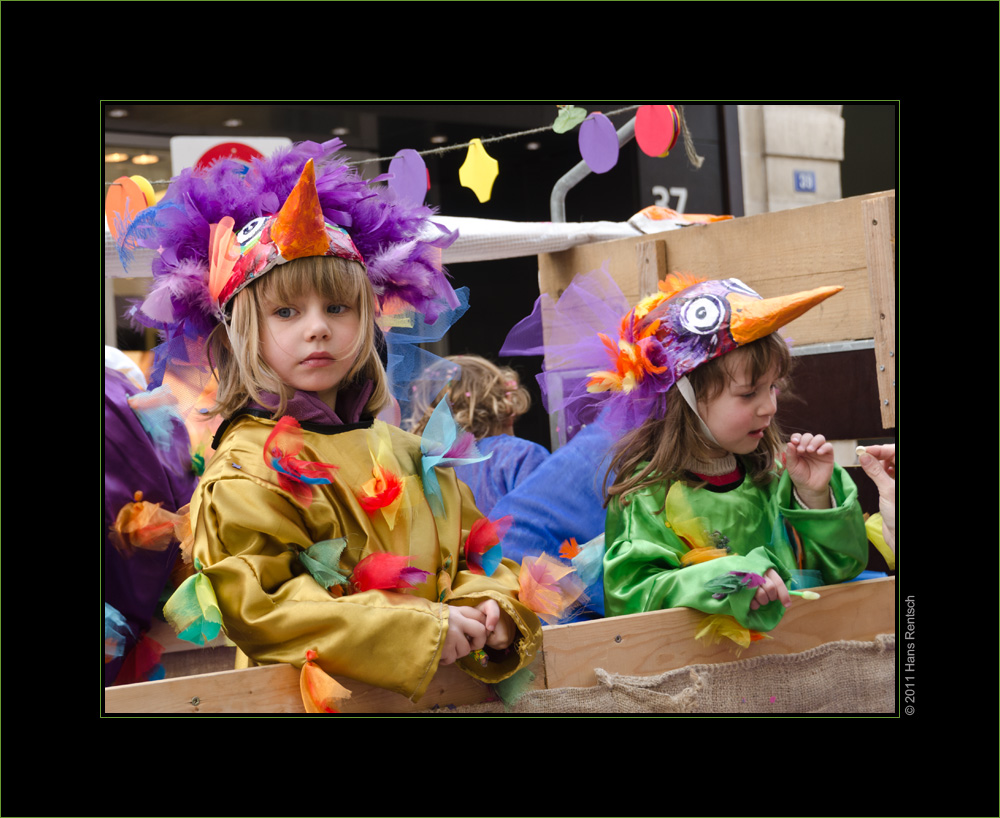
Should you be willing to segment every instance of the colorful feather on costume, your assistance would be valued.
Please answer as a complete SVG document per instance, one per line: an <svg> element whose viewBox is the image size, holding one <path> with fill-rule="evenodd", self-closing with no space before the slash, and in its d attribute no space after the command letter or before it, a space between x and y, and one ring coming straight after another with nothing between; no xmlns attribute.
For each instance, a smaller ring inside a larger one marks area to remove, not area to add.
<svg viewBox="0 0 1000 818"><path fill-rule="evenodd" d="M111 540L122 555L130 555L134 549L163 552L173 543L182 540L189 529L189 520L184 507L179 514L162 509L162 504L143 501L143 493L137 490L134 495L134 501L123 506L109 532Z"/></svg>
<svg viewBox="0 0 1000 818"><path fill-rule="evenodd" d="M163 610L164 617L174 628L180 639L200 645L204 645L217 638L222 626L222 618L215 593L210 580L202 572L201 562L195 557L194 564L196 573L185 580L165 603Z"/></svg>
<svg viewBox="0 0 1000 818"><path fill-rule="evenodd" d="M306 661L302 667L300 675L300 692L306 713L314 714L321 713L339 713L343 703L351 698L351 691L341 685L318 666L315 662L319 655L314 651L309 649L306 653Z"/></svg>
<svg viewBox="0 0 1000 818"><path fill-rule="evenodd" d="M421 442L423 482L425 496L435 516L442 516L444 512L443 498L435 470L436 467L451 467L484 461L490 458L492 453L482 456L477 448L474 435L459 428L454 419L447 401L443 399L434 409L422 433Z"/></svg>
<svg viewBox="0 0 1000 818"><path fill-rule="evenodd" d="M752 630L741 625L732 616L719 614L707 616L701 623L701 628L695 636L695 640L704 639L711 645L717 644L724 639L730 639L736 646L737 656L753 642L769 637L765 634Z"/></svg>
<svg viewBox="0 0 1000 818"><path fill-rule="evenodd" d="M124 655L124 648L127 641L134 634L124 617L115 607L105 602L104 607L104 662L108 663Z"/></svg>
<svg viewBox="0 0 1000 818"><path fill-rule="evenodd" d="M210 228L209 251L209 293L213 302L217 302L222 291L232 276L234 266L241 256L235 233L235 222L231 216L225 216L216 224L212 224Z"/></svg>
<svg viewBox="0 0 1000 818"><path fill-rule="evenodd" d="M676 481L667 493L664 510L664 514L667 527L671 528L689 549L680 558L680 565L684 567L729 555L728 540L718 531L710 532L707 518L696 516L686 498L686 487Z"/></svg>
<svg viewBox="0 0 1000 818"><path fill-rule="evenodd" d="M337 465L316 462L304 461L297 458L304 445L301 427L295 418L287 415L280 419L268 437L264 447L264 460L267 466L277 472L279 486L293 495L305 508L311 504L313 497L312 485L332 483L332 474Z"/></svg>
<svg viewBox="0 0 1000 818"><path fill-rule="evenodd" d="M502 549L500 543L513 522L513 516L507 515L494 521L484 517L477 520L473 523L465 544L465 556L468 567L471 573L492 576L502 560Z"/></svg>
<svg viewBox="0 0 1000 818"><path fill-rule="evenodd" d="M119 671L115 678L115 684L130 684L147 681L154 681L165 677L165 669L161 663L161 657L164 650L163 646L145 633L125 658Z"/></svg>
<svg viewBox="0 0 1000 818"><path fill-rule="evenodd" d="M590 587L600 580L603 572L603 560L605 549L605 537L603 532L596 537L581 546L576 546L574 555L569 557L569 561L576 571L585 587ZM570 547L566 553L571 553L574 549ZM576 539L570 540L574 546ZM559 556L563 556L562 548Z"/></svg>
<svg viewBox="0 0 1000 818"><path fill-rule="evenodd" d="M351 582L355 592L363 592L371 590L404 590L412 588L425 581L431 572L409 566L410 557L383 552L377 552L368 555L356 565L351 576Z"/></svg>
<svg viewBox="0 0 1000 818"><path fill-rule="evenodd" d="M523 557L519 578L519 599L538 615L548 625L556 624L567 617L571 612L584 603L584 586L575 569L559 561L544 552L537 557L527 556Z"/></svg>
<svg viewBox="0 0 1000 818"><path fill-rule="evenodd" d="M764 583L764 579L761 575L751 572L731 571L714 578L705 584L706 590L712 591L713 598L722 599L745 588L756 588Z"/></svg>
<svg viewBox="0 0 1000 818"><path fill-rule="evenodd" d="M299 553L298 558L318 584L334 593L333 589L349 585L349 578L340 571L340 560L347 541L343 537L334 539L317 542L307 549Z"/></svg>
<svg viewBox="0 0 1000 818"><path fill-rule="evenodd" d="M396 462L393 456L392 445L387 426L377 423L373 429L373 433L378 438L375 447L369 446L374 465L372 470L373 478L362 486L357 495L358 500L364 510L371 516L380 510L390 530L394 528L397 515L405 500L405 478L401 478L396 472L389 468L387 464Z"/></svg>
<svg viewBox="0 0 1000 818"><path fill-rule="evenodd" d="M178 410L178 401L169 386L162 385L154 389L137 393L128 397L127 402L155 446L160 453L168 453L174 445L175 428L184 426L184 421Z"/></svg>

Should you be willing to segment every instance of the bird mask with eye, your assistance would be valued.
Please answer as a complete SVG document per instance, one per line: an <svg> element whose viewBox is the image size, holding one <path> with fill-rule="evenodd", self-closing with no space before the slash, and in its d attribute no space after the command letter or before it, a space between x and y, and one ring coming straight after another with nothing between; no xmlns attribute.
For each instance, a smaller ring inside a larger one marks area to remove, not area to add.
<svg viewBox="0 0 1000 818"><path fill-rule="evenodd" d="M664 393L676 383L693 409L693 394L685 376L706 362L774 332L843 288L839 286L828 286L780 297L765 299L737 279L701 280L680 274L672 274L659 284L661 291L643 300L623 317L617 342L602 334L602 338L615 369L591 373L587 391L621 393L637 399L651 398Z"/></svg>

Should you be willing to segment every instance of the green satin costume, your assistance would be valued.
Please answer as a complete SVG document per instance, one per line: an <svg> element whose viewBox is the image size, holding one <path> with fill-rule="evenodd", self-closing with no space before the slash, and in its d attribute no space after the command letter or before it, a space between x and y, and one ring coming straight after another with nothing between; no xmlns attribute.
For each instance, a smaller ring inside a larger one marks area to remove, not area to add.
<svg viewBox="0 0 1000 818"><path fill-rule="evenodd" d="M616 496L609 505L606 520L606 551L604 559L605 607L608 616L687 606L710 614L731 614L742 626L762 632L776 627L786 610L779 600L752 611L748 608L756 590L748 587L717 600L704 585L714 578L732 571L763 573L773 567L787 584L796 569L820 570L824 584L839 583L856 577L867 565L868 549L862 512L858 504L856 486L844 470L836 466L831 483L835 508L818 510L802 508L793 499L792 484L786 472L761 489L745 477L738 483L723 487L691 487L680 481L670 485L669 514L664 511L669 485L659 484L628 495L624 507ZM697 528L706 533L718 532L731 550L730 555L681 567L681 557L690 550L678 534ZM801 550L790 541L784 523L790 524L798 534Z"/></svg>
<svg viewBox="0 0 1000 818"><path fill-rule="evenodd" d="M518 566L506 559L491 577L470 573L460 552L474 521L481 517L469 489L456 478L452 469L437 469L446 515L436 518L424 497L420 476L420 439L382 421L304 431L300 459L337 465L331 484L313 486L313 502L306 508L278 485L276 473L264 463L263 447L276 422L251 416L236 417L212 458L191 504L194 551L215 591L227 635L251 659L262 664L283 662L301 667L310 648L318 653L317 663L329 674L344 676L396 691L416 701L424 694L437 669L447 631L449 605L475 605L491 597L510 615L521 634L505 655L483 667L470 656L458 662L463 669L484 683L501 681L529 663L542 644L538 617L517 599ZM426 581L411 590L395 592L372 590L335 597L317 582L297 557L315 543L341 537L347 540L339 569L345 576L366 555L379 550L412 557L410 566L431 572ZM373 454L387 429L393 447L387 467L405 478L404 501L391 529L381 512L366 513L355 495L372 478Z"/></svg>

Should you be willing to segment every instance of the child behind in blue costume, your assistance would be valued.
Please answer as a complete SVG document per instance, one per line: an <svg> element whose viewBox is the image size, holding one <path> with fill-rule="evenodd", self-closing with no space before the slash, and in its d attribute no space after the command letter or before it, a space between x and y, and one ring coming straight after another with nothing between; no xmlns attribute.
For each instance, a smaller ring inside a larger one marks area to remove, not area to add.
<svg viewBox="0 0 1000 818"><path fill-rule="evenodd" d="M374 419L390 398L375 342L376 296L407 301L426 315L443 308L439 296L452 290L432 259L434 248L417 239L427 222L381 194L321 148L308 144L244 168L221 162L207 175L183 174L145 224L142 238L149 243L177 242L161 258L182 263L158 271L166 288L195 266L204 283L190 304L173 304L175 333L197 325L211 327L210 348L219 379L217 411L226 418L214 441L215 451L191 503L194 566L210 581L227 635L253 662L302 664L309 658L325 671L421 698L439 666L455 663L483 682L501 681L529 663L540 644L539 619L517 599L517 566L505 560L488 572L464 552L480 516L469 491L448 468L427 468L421 439ZM212 229L209 244L198 244L194 259L181 256L191 244L178 241L176 200ZM155 285L147 309L159 304Z"/></svg>
<svg viewBox="0 0 1000 818"><path fill-rule="evenodd" d="M821 585L849 580L866 568L868 548L855 485L834 460L832 445L821 435L795 432L785 444L774 421L778 391L790 369L788 346L775 330L840 289L823 288L783 299L763 299L736 279L701 282L670 276L657 295L639 304L624 320L613 372L596 373L590 388L642 408L647 419L617 443L611 466L616 476L608 492L604 569L606 613L612 615L674 607L689 607L736 620L739 633L772 630L790 605L794 578L818 571ZM717 633L732 635L732 629L723 625Z"/></svg>
<svg viewBox="0 0 1000 818"><path fill-rule="evenodd" d="M474 435L480 453L488 458L476 463L455 466L458 477L472 489L479 511L488 516L499 500L520 485L550 454L544 446L515 436L513 428L518 418L527 412L531 404L530 394L519 382L518 374L509 367L501 367L482 357L474 355L454 355L426 370L417 390L408 427L415 434L422 433L435 407L443 400L447 400L457 424Z"/></svg>

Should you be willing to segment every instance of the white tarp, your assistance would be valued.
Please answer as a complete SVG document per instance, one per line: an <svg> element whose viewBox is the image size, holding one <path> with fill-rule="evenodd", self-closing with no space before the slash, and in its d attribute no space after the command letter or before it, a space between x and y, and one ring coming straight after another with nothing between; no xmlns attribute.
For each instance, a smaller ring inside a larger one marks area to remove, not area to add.
<svg viewBox="0 0 1000 818"><path fill-rule="evenodd" d="M461 217L438 216L432 219L451 230L459 230L459 238L442 254L445 265L467 262L505 259L560 251L574 246L596 242L635 237L644 233L631 224L605 221L572 223L522 222ZM105 223L105 277L126 277L110 232ZM149 264L142 264L142 256L152 254L147 250L139 250L133 269L137 271L148 270Z"/></svg>

